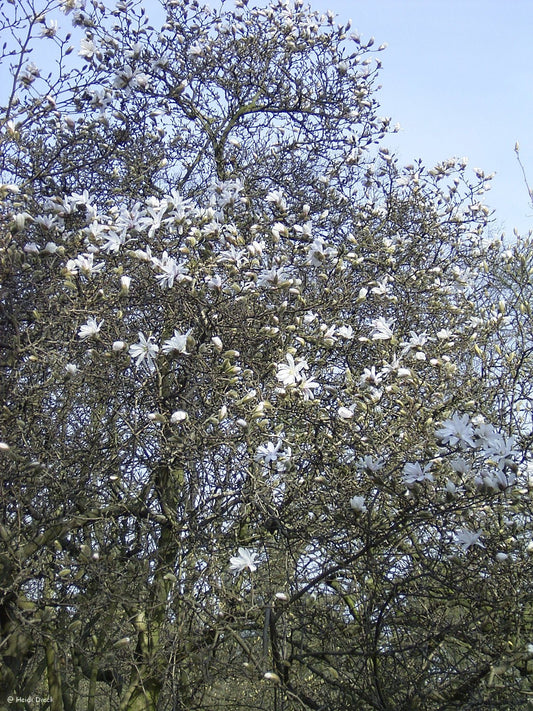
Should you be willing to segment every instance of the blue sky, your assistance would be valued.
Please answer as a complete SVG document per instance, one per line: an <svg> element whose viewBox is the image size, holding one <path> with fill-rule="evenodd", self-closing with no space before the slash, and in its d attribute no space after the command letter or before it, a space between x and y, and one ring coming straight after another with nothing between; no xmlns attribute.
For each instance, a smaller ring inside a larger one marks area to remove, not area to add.
<svg viewBox="0 0 533 711"><path fill-rule="evenodd" d="M401 132L388 140L404 164L420 157L427 166L452 156L468 157L470 167L496 173L491 190L484 201L496 211L495 231L511 234L515 226L522 234L533 228L533 209L514 150L515 142L519 140L521 158L533 188L533 2L528 0L316 0L311 4L318 10L332 9L342 21L352 18L352 26L364 39L374 35L377 45L386 42L389 46L380 55L382 63L379 98L383 115L388 115L401 126Z"/></svg>

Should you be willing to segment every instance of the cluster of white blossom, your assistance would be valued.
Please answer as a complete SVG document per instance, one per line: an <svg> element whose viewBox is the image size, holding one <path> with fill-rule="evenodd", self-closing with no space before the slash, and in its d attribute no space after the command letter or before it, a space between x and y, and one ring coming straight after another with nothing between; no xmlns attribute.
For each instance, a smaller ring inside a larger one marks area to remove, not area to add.
<svg viewBox="0 0 533 711"><path fill-rule="evenodd" d="M348 262L356 269L360 261L356 254L342 257L320 237L313 237L312 220L289 227L289 206L282 190L269 192L265 199L265 212L273 204L288 224L277 223L269 236L268 228L256 228L252 239L245 239L228 217L227 208L238 209L244 191L240 181L214 184L209 192L207 207L199 207L174 192L162 198L151 198L128 208L121 204L103 214L87 191L46 202L42 215L18 218L34 239L24 247L29 257L59 256L58 266L67 280L101 280L103 294L110 286L118 258L124 263L116 287L124 298L129 296L134 272L144 268L159 291L179 287L210 302L222 295L235 300L245 294L262 300L266 288L276 299L279 291L284 299L274 302L281 310L301 298L305 271L323 268L326 261L345 269ZM224 352L221 338L213 336L210 343L232 380L234 395L219 410L213 421L246 430L252 422L275 423L275 415L267 414L274 403L294 394L303 405L328 399L327 409L349 428L363 402L380 409L399 387L412 387L424 382L419 368L454 369L448 352L458 334L438 323L430 333L427 327L404 334L393 316L377 315L354 327L357 321L326 323L315 310L308 309L294 316L295 345L306 348L302 356L294 345L285 350L284 357L273 363L275 378L262 384L267 397L261 400L242 376L243 369L234 363L235 353ZM451 472L460 477L470 473L473 486L480 491L499 492L514 484L518 449L515 441L484 422L456 413L442 422L435 435L441 446L433 460L403 462L401 481L409 491L439 482L443 469L437 460L445 455ZM107 347L116 354L126 353L135 367L149 378L157 368L159 358L195 357L194 324L188 323L165 337L158 329L115 335ZM318 379L308 371L315 358L311 344L340 353L358 343L374 358L354 379L349 368L327 367L317 354ZM296 461L296 454L282 435L258 445L253 460L283 477ZM357 307L372 299L386 303L395 299L395 279L386 273L378 280L367 279L355 301ZM106 344L106 320L94 312L77 328L78 341ZM377 474L387 469L387 456L376 458L369 454L357 459L356 470ZM82 250L72 255L69 222L70 215L81 219ZM357 516L368 513L367 497L361 493L350 498L350 506ZM272 325L263 326L262 336L276 339L280 333L275 310L272 305ZM447 495L457 496L463 484L452 476L443 484ZM466 528L456 536L465 551L472 545L482 545L477 538L468 537ZM189 419L189 412L179 409L168 416L173 425ZM70 362L64 366L70 376L76 375L80 366ZM254 567L253 559L241 556L240 569ZM283 498L283 481L275 485L279 501ZM149 413L148 417L158 423L162 415ZM284 248L289 244L293 255L289 258ZM198 252L207 243L210 251Z"/></svg>

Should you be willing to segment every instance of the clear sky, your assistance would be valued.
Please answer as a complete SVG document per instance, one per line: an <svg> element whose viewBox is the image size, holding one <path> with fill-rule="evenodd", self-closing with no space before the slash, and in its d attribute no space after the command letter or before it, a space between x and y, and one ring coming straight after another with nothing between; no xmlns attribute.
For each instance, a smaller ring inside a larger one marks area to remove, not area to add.
<svg viewBox="0 0 533 711"><path fill-rule="evenodd" d="M420 157L427 166L452 156L468 157L470 167L496 173L491 191L485 197L485 202L496 211L496 229L510 234L515 226L523 234L533 228L533 209L514 150L515 142L519 140L521 158L533 189L533 0L312 0L312 7L321 10L332 9L342 21L352 18L352 27L364 38L375 37L376 45L387 42L388 48L379 55L382 63L379 98L383 115L388 115L401 126L401 132L388 140L404 164Z"/></svg>

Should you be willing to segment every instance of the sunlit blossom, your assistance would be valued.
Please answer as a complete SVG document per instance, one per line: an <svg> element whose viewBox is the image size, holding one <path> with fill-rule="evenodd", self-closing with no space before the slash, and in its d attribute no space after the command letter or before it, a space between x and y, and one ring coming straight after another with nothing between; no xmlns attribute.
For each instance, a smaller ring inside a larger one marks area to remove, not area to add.
<svg viewBox="0 0 533 711"><path fill-rule="evenodd" d="M258 447L254 456L254 460L268 467L270 464L274 464L276 469L279 471L285 471L290 463L292 452L290 447L283 448L283 443L280 438L276 444L270 441Z"/></svg>
<svg viewBox="0 0 533 711"><path fill-rule="evenodd" d="M338 336L344 339L349 340L353 339L354 335L354 332L352 326L341 326L339 327L338 327L336 332L337 336Z"/></svg>
<svg viewBox="0 0 533 711"><path fill-rule="evenodd" d="M257 571L257 553L254 552L246 548L240 547L238 549L238 555L230 558L230 570L237 574L248 568L252 572Z"/></svg>
<svg viewBox="0 0 533 711"><path fill-rule="evenodd" d="M41 31L41 36L44 37L53 38L57 34L58 28L58 24L57 20L50 20L45 22L43 27Z"/></svg>
<svg viewBox="0 0 533 711"><path fill-rule="evenodd" d="M436 430L435 436L445 444L474 447L474 429L467 414L460 415L455 412L450 419L445 420L441 423L441 427Z"/></svg>
<svg viewBox="0 0 533 711"><path fill-rule="evenodd" d="M410 331L410 339L407 341L402 341L400 345L403 346L402 355L407 354L410 350L414 349L418 349L426 345L430 340L427 333L425 332L418 334L414 331Z"/></svg>
<svg viewBox="0 0 533 711"><path fill-rule="evenodd" d="M363 373L360 378L360 384L366 384L379 385L383 380L383 376L382 372L376 373L375 365L370 368L365 368Z"/></svg>
<svg viewBox="0 0 533 711"><path fill-rule="evenodd" d="M80 49L78 54L85 59L91 60L95 54L97 50L96 46L91 38L82 38L80 42Z"/></svg>
<svg viewBox="0 0 533 711"><path fill-rule="evenodd" d="M425 481L433 481L433 476L430 471L432 465L429 463L423 466L418 462L414 462L410 463L405 463L403 470L403 482L409 487L415 484Z"/></svg>
<svg viewBox="0 0 533 711"><path fill-rule="evenodd" d="M277 365L277 379L286 386L294 385L303 380L303 376L302 371L308 368L308 364L304 359L296 363L294 358L291 354L287 354L286 359L287 363L281 363Z"/></svg>
<svg viewBox="0 0 533 711"><path fill-rule="evenodd" d="M154 343L152 335L146 338L142 332L138 332L139 342L130 346L129 351L130 356L134 359L136 366L139 367L144 364L150 371L155 367L155 360L159 349L158 345Z"/></svg>
<svg viewBox="0 0 533 711"><path fill-rule="evenodd" d="M162 273L157 275L156 278L162 288L172 288L175 281L180 282L187 278L188 269L186 265L180 262L175 259L164 252L161 259L153 258L152 262Z"/></svg>
<svg viewBox="0 0 533 711"><path fill-rule="evenodd" d="M80 254L75 260L68 260L66 268L69 273L73 275L80 273L86 276L91 276L101 271L105 266L104 262L94 263L94 253L86 253L84 254Z"/></svg>
<svg viewBox="0 0 533 711"><path fill-rule="evenodd" d="M254 457L255 460L264 464L268 466L270 463L275 462L278 458L280 450L282 446L282 440L277 440L279 441L275 444L269 441L265 444L259 446Z"/></svg>
<svg viewBox="0 0 533 711"><path fill-rule="evenodd" d="M308 255L306 263L317 267L323 265L327 260L335 257L338 251L333 247L328 246L322 238L316 238L309 247L307 253Z"/></svg>
<svg viewBox="0 0 533 711"><path fill-rule="evenodd" d="M95 317L89 317L86 323L80 326L78 333L78 337L82 340L93 337L99 333L103 324L103 320L98 323Z"/></svg>
<svg viewBox="0 0 533 711"><path fill-rule="evenodd" d="M186 333L181 333L176 330L171 338L164 341L162 348L163 353L168 354L173 352L188 355L187 346L187 341L193 329L189 329Z"/></svg>
<svg viewBox="0 0 533 711"><path fill-rule="evenodd" d="M392 318L386 319L384 317L380 317L373 320L371 323L372 330L370 335L373 340L388 340L393 339L394 335L392 327L394 321Z"/></svg>
<svg viewBox="0 0 533 711"><path fill-rule="evenodd" d="M275 204L278 208L282 212L286 211L287 207L285 199L282 191L276 190L272 190L267 194L266 199L267 201Z"/></svg>
<svg viewBox="0 0 533 711"><path fill-rule="evenodd" d="M314 399L314 391L320 387L318 383L311 377L301 380L298 386L298 389L302 396L305 402L306 401Z"/></svg>

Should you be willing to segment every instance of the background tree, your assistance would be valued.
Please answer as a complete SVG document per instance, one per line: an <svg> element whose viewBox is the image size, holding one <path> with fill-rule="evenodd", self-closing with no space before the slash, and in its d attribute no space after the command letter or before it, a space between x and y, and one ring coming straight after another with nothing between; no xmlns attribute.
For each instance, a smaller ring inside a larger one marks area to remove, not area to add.
<svg viewBox="0 0 533 711"><path fill-rule="evenodd" d="M488 212L480 201L490 179L452 160L427 170L421 164L403 168L380 142L388 127L372 96L376 68L369 43L300 4L213 11L188 2L166 2L164 25L155 31L136 3L105 4L66 0L37 7L29 1L6 7L4 20L14 84L2 118L2 371L2 567L0 704L10 695L51 694L50 709L301 709L526 708L530 690L531 629L528 454L530 443L530 243L486 240ZM61 61L48 78L26 61L37 29ZM80 29L80 68L53 21L59 10Z"/></svg>

